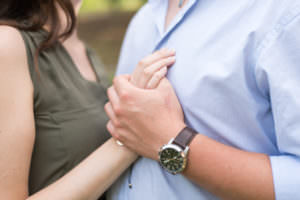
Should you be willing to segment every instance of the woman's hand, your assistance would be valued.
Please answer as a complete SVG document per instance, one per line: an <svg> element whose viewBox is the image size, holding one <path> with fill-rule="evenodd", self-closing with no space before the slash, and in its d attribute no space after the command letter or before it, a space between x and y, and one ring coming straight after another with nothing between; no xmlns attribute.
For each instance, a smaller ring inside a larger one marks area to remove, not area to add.
<svg viewBox="0 0 300 200"><path fill-rule="evenodd" d="M175 51L171 50L163 49L141 60L131 76L127 75L121 76L114 79L114 85L108 89L108 95L110 102L105 105L106 112L110 119L107 125L107 128L115 139L139 154L153 159L157 159L157 152L161 146L167 142L171 137L169 133L174 132L178 133L183 126L183 113L174 91L165 76L167 72L167 67L171 66L175 61ZM168 127L172 121L180 121L177 126ZM158 87L158 90L141 90L144 89L154 89ZM158 128L152 130L152 126ZM168 125L162 127L160 124ZM148 109L147 105L152 105ZM127 93L130 89L131 94ZM164 123L170 120L169 123ZM122 87L122 81L124 84Z"/></svg>
<svg viewBox="0 0 300 200"><path fill-rule="evenodd" d="M162 79L157 88L152 90L141 89L134 86L130 81L129 76L120 76L115 78L113 87L108 89L108 95L110 103L105 106L105 109L110 119L107 128L114 138L120 141L127 147L140 155L156 160L158 159L158 152L161 146L167 143L172 138L176 136L185 126L183 113L176 95L171 85L167 79Z"/></svg>
<svg viewBox="0 0 300 200"><path fill-rule="evenodd" d="M168 68L169 67L175 62L175 51L173 50L169 50L165 48L161 49L162 50L157 51L141 60L138 64L131 76L127 75L128 81L129 79L131 83L137 87L145 89L152 89L156 88L162 79L166 76ZM112 110L112 106L110 102L105 105L105 107L107 114ZM122 146L123 144L118 140L117 139L116 143Z"/></svg>
<svg viewBox="0 0 300 200"><path fill-rule="evenodd" d="M139 62L133 73L132 73L130 82L137 87L142 88L148 89L152 89L156 88L162 79L166 76L167 72L167 68L174 64L176 59L175 58L175 50L162 49L146 57Z"/></svg>

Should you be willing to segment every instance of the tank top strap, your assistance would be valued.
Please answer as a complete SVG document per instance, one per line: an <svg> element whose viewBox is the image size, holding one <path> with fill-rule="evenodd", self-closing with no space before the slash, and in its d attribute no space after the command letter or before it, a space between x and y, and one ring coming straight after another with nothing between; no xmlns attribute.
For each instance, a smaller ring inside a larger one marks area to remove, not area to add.
<svg viewBox="0 0 300 200"><path fill-rule="evenodd" d="M28 65L30 74L34 89L34 97L35 107L36 109L36 105L39 101L39 92L40 84L39 80L34 61L34 57L36 49L37 49L38 45L37 39L35 38L34 33L29 32L27 31L19 30L20 33L24 41L25 47L26 48L27 60Z"/></svg>

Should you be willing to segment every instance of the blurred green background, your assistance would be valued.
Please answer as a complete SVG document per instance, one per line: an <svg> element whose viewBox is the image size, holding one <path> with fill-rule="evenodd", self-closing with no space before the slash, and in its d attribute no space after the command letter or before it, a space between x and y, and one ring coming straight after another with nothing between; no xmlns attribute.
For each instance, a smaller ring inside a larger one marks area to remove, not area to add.
<svg viewBox="0 0 300 200"><path fill-rule="evenodd" d="M109 12L113 10L122 11L134 11L138 9L142 4L146 2L146 0L84 0L82 8L82 13L86 13L97 12L101 11L104 12Z"/></svg>
<svg viewBox="0 0 300 200"><path fill-rule="evenodd" d="M127 26L130 20L135 13L147 0L84 0L83 3L79 19L79 34L82 40L84 40L88 45L96 50L101 59L104 64L110 78L112 77L115 71L120 49L124 35L126 31Z"/></svg>

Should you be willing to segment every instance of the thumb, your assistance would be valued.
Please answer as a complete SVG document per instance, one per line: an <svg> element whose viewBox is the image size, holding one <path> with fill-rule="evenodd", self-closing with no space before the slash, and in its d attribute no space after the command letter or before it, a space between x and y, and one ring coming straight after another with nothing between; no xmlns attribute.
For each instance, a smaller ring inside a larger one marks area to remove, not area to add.
<svg viewBox="0 0 300 200"><path fill-rule="evenodd" d="M166 96L168 96L174 98L178 101L178 98L176 92L170 82L167 78L163 78L165 79L162 79L158 87L153 91L155 91L159 93L164 94Z"/></svg>
<svg viewBox="0 0 300 200"><path fill-rule="evenodd" d="M131 80L131 75L129 74L125 74L120 76L124 77L123 78L129 81Z"/></svg>
<svg viewBox="0 0 300 200"><path fill-rule="evenodd" d="M163 78L160 82L157 88L159 90L169 90L171 88L173 91L173 88L170 82L167 78Z"/></svg>

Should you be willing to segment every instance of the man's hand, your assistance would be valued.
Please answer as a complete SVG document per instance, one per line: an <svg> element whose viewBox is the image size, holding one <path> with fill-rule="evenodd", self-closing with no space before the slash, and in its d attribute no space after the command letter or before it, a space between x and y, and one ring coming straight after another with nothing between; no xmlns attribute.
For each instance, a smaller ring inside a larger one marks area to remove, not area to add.
<svg viewBox="0 0 300 200"><path fill-rule="evenodd" d="M110 119L107 128L114 138L122 142L126 146L140 155L156 160L158 159L158 152L161 146L167 143L172 138L176 136L185 126L183 113L176 95L171 85L167 79L163 79L157 88L152 90L146 90L135 87L131 82L130 84L129 76L120 76L114 79L113 86L108 89L108 95L110 102L104 107Z"/></svg>

